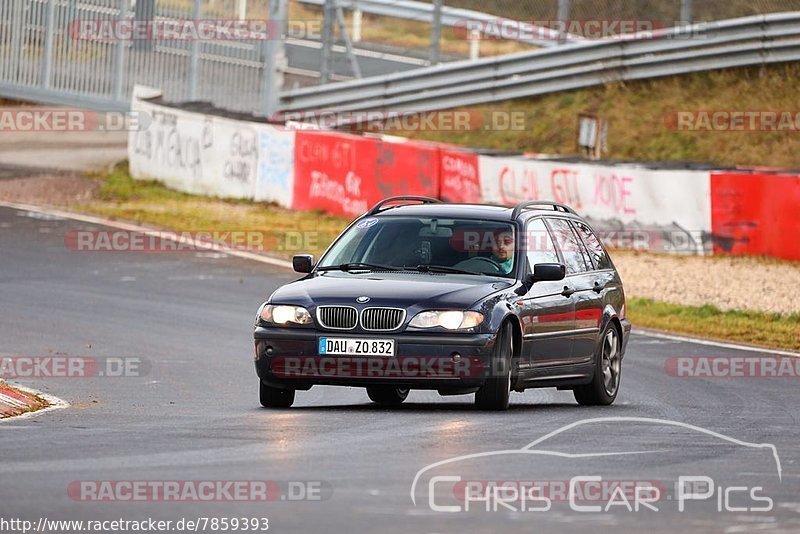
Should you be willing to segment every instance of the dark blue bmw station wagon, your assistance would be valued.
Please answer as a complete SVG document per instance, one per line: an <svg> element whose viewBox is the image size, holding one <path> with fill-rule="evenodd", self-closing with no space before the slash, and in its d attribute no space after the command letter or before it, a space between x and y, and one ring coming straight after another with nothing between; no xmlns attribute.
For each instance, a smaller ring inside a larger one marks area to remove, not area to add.
<svg viewBox="0 0 800 534"><path fill-rule="evenodd" d="M293 257L293 266L303 277L276 290L258 311L255 328L255 363L260 382L260 401L264 407L290 407L297 391L317 385L364 386L371 401L388 406L403 403L411 389L437 390L442 395L474 394L478 409L507 410L511 391L548 387L573 390L577 402L587 405L611 405L619 394L622 360L632 326L626 319L624 286L605 248L588 224L569 207L549 202L526 202L512 208L479 205L443 204L436 200L417 197L400 197L384 200L350 225L333 243L317 263L308 254Z"/></svg>

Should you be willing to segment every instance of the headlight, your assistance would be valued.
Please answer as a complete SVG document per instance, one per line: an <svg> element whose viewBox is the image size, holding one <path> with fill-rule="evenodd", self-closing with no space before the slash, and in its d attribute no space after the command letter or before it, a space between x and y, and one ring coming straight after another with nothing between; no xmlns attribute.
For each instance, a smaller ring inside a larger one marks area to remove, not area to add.
<svg viewBox="0 0 800 534"><path fill-rule="evenodd" d="M312 324L312 319L310 314L305 308L297 306L277 305L266 305L261 309L260 316L261 321L272 324L283 325L293 324L304 325Z"/></svg>
<svg viewBox="0 0 800 534"><path fill-rule="evenodd" d="M472 328L482 323L485 317L480 313L472 311L424 311L415 316L409 324L409 326L419 328L429 328L442 327L449 330L460 330Z"/></svg>

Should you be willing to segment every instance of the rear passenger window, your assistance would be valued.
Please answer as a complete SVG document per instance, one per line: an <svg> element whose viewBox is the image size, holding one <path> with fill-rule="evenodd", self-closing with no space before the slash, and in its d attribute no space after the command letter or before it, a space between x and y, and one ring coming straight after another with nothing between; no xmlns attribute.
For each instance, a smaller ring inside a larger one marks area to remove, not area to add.
<svg viewBox="0 0 800 534"><path fill-rule="evenodd" d="M575 225L585 244L597 270L611 269L612 265L609 258L600 241L592 230L586 225L576 221Z"/></svg>
<svg viewBox="0 0 800 534"><path fill-rule="evenodd" d="M552 238L542 219L534 219L528 224L525 235L525 249L529 265L531 269L537 264L550 263L560 263Z"/></svg>
<svg viewBox="0 0 800 534"><path fill-rule="evenodd" d="M593 269L578 237L567 220L563 219L548 219L548 223L551 227L553 231L553 237L561 250L563 255L568 274L572 274L585 272Z"/></svg>

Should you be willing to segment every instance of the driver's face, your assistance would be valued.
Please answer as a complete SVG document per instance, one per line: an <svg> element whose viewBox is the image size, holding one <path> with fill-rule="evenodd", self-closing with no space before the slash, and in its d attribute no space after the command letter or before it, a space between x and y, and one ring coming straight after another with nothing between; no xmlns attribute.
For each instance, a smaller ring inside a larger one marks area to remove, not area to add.
<svg viewBox="0 0 800 534"><path fill-rule="evenodd" d="M493 254L495 258L502 262L508 261L514 257L514 242L513 235L509 233L503 233L498 236L493 248Z"/></svg>

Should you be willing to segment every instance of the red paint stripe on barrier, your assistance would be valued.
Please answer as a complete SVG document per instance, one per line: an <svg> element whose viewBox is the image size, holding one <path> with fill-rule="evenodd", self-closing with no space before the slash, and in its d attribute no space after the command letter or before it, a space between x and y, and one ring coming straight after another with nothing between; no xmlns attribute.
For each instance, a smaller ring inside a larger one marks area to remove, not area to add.
<svg viewBox="0 0 800 534"><path fill-rule="evenodd" d="M352 217L360 215L384 198L401 195L437 196L439 192L439 168L438 145L415 142L399 142L372 137L363 137L329 132L299 131L296 135L295 160L294 209L307 210L319 209L330 213Z"/></svg>
<svg viewBox="0 0 800 534"><path fill-rule="evenodd" d="M800 260L800 176L732 173L712 173L711 180L712 231L714 236L714 254L751 255L763 255L792 260Z"/></svg>
<svg viewBox="0 0 800 534"><path fill-rule="evenodd" d="M477 154L459 150L450 147L442 146L440 150L440 187L439 198L446 202L463 203L481 203L483 198L481 187L479 164L479 158Z"/></svg>

